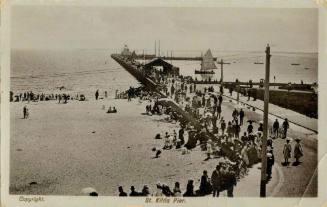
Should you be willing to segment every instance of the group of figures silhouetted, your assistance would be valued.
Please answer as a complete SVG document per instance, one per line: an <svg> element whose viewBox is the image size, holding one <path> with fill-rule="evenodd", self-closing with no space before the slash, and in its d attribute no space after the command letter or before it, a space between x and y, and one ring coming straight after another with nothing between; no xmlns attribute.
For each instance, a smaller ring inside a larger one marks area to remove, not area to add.
<svg viewBox="0 0 327 207"><path fill-rule="evenodd" d="M230 165L223 163L221 163L216 166L216 168L212 173L211 178L209 178L207 171L203 171L203 175L201 176L199 189L195 190L194 184L194 180L188 180L186 187L185 193L182 193L179 182L175 182L174 188L172 189L166 184L158 182L155 191L151 193L148 185L144 185L144 186L141 192L136 191L135 187L131 185L129 196L155 196L160 197L164 196L168 197L172 196L179 197L183 196L184 197L189 197L204 196L208 195L212 193L214 197L219 197L220 192L227 191L227 197L233 197L234 186L236 186L237 182L236 176L230 168ZM128 196L128 194L124 191L122 186L119 186L118 191L119 189L119 196Z"/></svg>

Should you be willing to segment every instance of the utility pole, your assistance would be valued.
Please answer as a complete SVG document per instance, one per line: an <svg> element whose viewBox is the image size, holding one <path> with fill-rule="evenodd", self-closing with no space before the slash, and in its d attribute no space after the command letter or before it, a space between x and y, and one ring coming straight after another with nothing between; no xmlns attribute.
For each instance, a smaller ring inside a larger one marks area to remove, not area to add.
<svg viewBox="0 0 327 207"><path fill-rule="evenodd" d="M143 64L145 64L145 53L143 48Z"/></svg>
<svg viewBox="0 0 327 207"><path fill-rule="evenodd" d="M155 53L154 54L156 58L157 55L157 50L156 43L156 39L155 41Z"/></svg>
<svg viewBox="0 0 327 207"><path fill-rule="evenodd" d="M229 64L231 63L224 62L222 58L221 61L216 62L219 64L220 64L221 68L221 77L220 82L221 80L221 85L223 85L223 65L225 64Z"/></svg>
<svg viewBox="0 0 327 207"><path fill-rule="evenodd" d="M160 41L159 39L159 44L158 55L160 58Z"/></svg>
<svg viewBox="0 0 327 207"><path fill-rule="evenodd" d="M240 87L239 83L235 83L238 85L236 85L237 95L237 104L239 104L239 95Z"/></svg>
<svg viewBox="0 0 327 207"><path fill-rule="evenodd" d="M269 88L270 68L270 59L271 57L270 52L270 48L269 43L266 48L266 57L265 78L265 84L264 105L264 115L263 124L264 130L263 128L262 148L262 154L261 159L262 157L261 163L262 161L261 172L260 195L260 197L266 197L266 188L267 176L266 172L267 166L267 147L268 127L268 118L269 98Z"/></svg>
<svg viewBox="0 0 327 207"><path fill-rule="evenodd" d="M171 65L172 63L173 55L173 51L171 51Z"/></svg>

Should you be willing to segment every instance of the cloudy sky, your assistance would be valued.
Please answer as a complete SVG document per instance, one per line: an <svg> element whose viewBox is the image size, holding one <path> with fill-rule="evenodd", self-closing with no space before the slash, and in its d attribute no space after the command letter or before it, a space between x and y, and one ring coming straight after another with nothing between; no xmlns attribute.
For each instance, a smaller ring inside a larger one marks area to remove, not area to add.
<svg viewBox="0 0 327 207"><path fill-rule="evenodd" d="M162 50L202 50L209 48L216 50L243 50L252 51L263 50L268 42L278 51L305 52L317 52L318 45L317 41L318 31L318 9L283 9L239 8L183 8L103 7L52 6L14 6L12 12L11 32L12 32L11 40L12 47L18 49L63 49L92 48L113 50L119 48L126 44L131 48L140 50L144 49L148 51L154 50L154 40L160 40Z"/></svg>

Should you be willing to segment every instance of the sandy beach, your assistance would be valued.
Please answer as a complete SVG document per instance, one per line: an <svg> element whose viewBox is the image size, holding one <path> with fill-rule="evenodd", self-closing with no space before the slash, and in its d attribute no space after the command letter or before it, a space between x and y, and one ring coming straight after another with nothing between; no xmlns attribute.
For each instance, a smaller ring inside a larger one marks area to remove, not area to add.
<svg viewBox="0 0 327 207"><path fill-rule="evenodd" d="M94 187L100 195L118 195L117 187L122 185L127 193L133 184L139 192L146 183L150 188L150 193L155 191L157 182L165 183L172 187L176 181L181 182L181 191L185 191L187 180L193 178L195 187L198 188L203 170L207 170L210 176L217 163L216 159L205 160L207 155L197 147L192 150L190 154L182 155L181 150L162 150L161 158L156 158L152 148L162 148L164 140L157 140L153 137L158 133L178 131L178 123L170 123L165 120L165 115L157 116L143 115L147 101L140 102L134 98L130 103L125 99L105 99L97 101L93 100L83 102L77 101L70 101L66 104L59 104L55 101L23 103L11 103L11 135L10 194L71 195L81 195L81 190L86 187ZM316 138L294 131L291 127L289 137L302 137L306 160L305 164L295 167L283 167L281 163L283 159L282 151L284 140L279 139L274 142L276 163L273 170L273 179L267 184L267 192L271 195L276 196L280 195L297 196L302 195L306 190L307 196L316 194L316 176L311 180L311 174L316 165ZM258 196L260 172L260 166L255 166L249 169L249 174L240 180L239 184L235 187L235 196ZM222 115L229 119L236 103L225 99L222 105ZM246 114L245 120L262 120L262 114L258 111L254 112L249 109L245 108ZM27 119L22 119L22 109L25 104L29 109L31 116ZM109 106L115 106L118 110L118 114L107 114L103 108L103 104L107 110ZM286 185L291 177L294 186ZM249 184L254 187L250 192L248 188ZM246 126L242 126L241 133L246 130ZM259 126L255 122L254 129Z"/></svg>
<svg viewBox="0 0 327 207"><path fill-rule="evenodd" d="M148 184L151 190L155 190L155 184L159 181L172 185L178 180L184 189L188 179L195 179L196 187L203 170L207 169L210 173L216 164L216 160L203 161L206 156L198 147L189 154L182 156L181 151L173 149L168 152L164 150L160 158L154 160L154 152L150 151L153 147L162 148L164 141L153 139L156 133L172 132L177 125L165 121L163 116L155 116L141 115L144 111L145 103L140 104L135 99L131 102L124 100L102 100L83 102L74 101L67 104L58 104L54 102L41 102L29 104L30 118L26 120L22 119L22 108L24 104L18 103L11 104L11 184L10 193L40 194L79 195L82 188L87 187L93 187L98 190L100 195L116 195L118 186L122 184L127 192L132 184L140 191L144 184ZM110 106L115 106L119 109L117 114L106 114L101 105ZM37 182L37 185L30 185L31 182Z"/></svg>

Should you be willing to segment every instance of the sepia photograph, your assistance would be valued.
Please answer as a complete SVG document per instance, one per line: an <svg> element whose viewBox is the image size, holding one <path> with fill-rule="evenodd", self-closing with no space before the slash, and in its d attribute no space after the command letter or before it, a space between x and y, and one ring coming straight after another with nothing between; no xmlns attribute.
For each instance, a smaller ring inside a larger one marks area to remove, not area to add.
<svg viewBox="0 0 327 207"><path fill-rule="evenodd" d="M103 6L58 5L54 4L12 5L10 15L10 76L9 107L10 111L9 170L9 195L24 196L40 195L47 196L92 196L143 197L144 203L185 203L185 197L245 197L318 198L318 155L318 56L319 8L267 8L217 7Z"/></svg>

